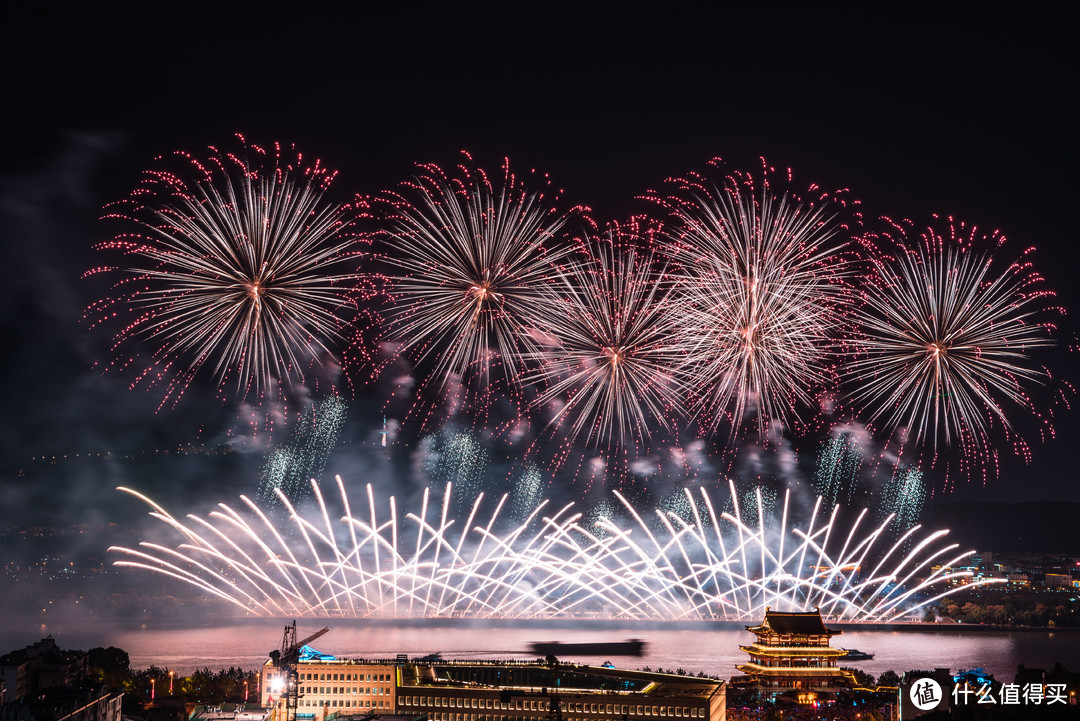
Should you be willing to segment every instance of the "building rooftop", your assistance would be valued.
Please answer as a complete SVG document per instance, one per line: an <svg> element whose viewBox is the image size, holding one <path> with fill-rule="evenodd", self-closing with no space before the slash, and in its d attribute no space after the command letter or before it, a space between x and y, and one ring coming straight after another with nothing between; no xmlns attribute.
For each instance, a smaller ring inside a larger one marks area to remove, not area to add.
<svg viewBox="0 0 1080 721"><path fill-rule="evenodd" d="M619 693L640 693L659 696L676 695L709 697L722 686L723 682L717 679L602 667L566 664L560 664L554 667L536 663L507 664L500 662L476 661L454 661L422 662L412 661L402 670L402 687L462 686L476 688L558 689L565 694L580 691Z"/></svg>
<svg viewBox="0 0 1080 721"><path fill-rule="evenodd" d="M746 626L747 630L754 632L771 631L783 635L834 635L842 632L837 629L830 629L825 626L818 610L807 612L778 612L767 608L765 618L759 626Z"/></svg>

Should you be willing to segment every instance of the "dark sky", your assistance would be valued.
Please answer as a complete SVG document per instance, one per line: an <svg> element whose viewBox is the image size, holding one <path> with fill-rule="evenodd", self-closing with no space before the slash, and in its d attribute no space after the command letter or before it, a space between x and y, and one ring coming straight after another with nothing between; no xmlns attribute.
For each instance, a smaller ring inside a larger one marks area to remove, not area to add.
<svg viewBox="0 0 1080 721"><path fill-rule="evenodd" d="M156 415L154 398L88 372L103 347L78 321L94 292L79 276L98 262L90 245L109 236L97 219L104 203L124 197L156 155L224 142L237 130L260 142L288 141L340 170L336 193L374 193L406 179L418 160L452 164L462 148L490 167L507 155L515 166L549 172L571 201L591 206L599 218L620 218L643 208L633 198L668 176L701 167L713 155L748 168L761 156L827 188L849 187L869 214L924 219L938 211L1005 232L1012 253L1034 244L1036 262L1067 308L1079 309L1075 222L1077 147L1077 64L1074 20L1051 13L991 13L976 7L892 16L869 10L764 8L707 12L679 5L654 4L647 13L535 5L491 12L448 3L431 12L420 7L318 14L292 8L202 12L184 5L113 15L92 9L3 9L4 122L8 147L0 162L6 282L0 300L6 349L1 365L6 433L0 451L0 482L6 490L23 488L15 471L34 455L124 445L162 446L212 433L228 410L193 405ZM1003 500L1080 499L1072 463L1076 413L1057 418L1058 439L1035 447L1031 466L1007 456L999 480L962 487L957 494ZM1072 315L1062 322L1059 349L1046 358L1058 375L1074 378L1076 323Z"/></svg>

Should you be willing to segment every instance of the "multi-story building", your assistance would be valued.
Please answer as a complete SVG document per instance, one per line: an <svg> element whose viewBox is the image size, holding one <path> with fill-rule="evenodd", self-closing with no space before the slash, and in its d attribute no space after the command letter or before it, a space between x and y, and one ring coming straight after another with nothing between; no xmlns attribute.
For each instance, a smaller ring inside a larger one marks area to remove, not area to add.
<svg viewBox="0 0 1080 721"><path fill-rule="evenodd" d="M1076 584L1071 574L1057 573L1045 573L1043 585L1046 589L1057 589L1062 588L1067 589L1076 587Z"/></svg>
<svg viewBox="0 0 1080 721"><path fill-rule="evenodd" d="M316 653L302 655L296 669L298 685L297 718L316 721L373 712L396 713L411 717L425 716L432 721L490 721L512 719L539 721L548 718L557 709L565 721L601 721L606 718L633 721L662 718L722 721L726 718L726 690L724 682L714 679L558 663L477 661L457 662L439 660L411 661L403 657L393 660L342 660ZM261 671L261 696L264 707L279 704L287 678L269 662Z"/></svg>
<svg viewBox="0 0 1080 721"><path fill-rule="evenodd" d="M20 650L13 651L0 657L0 703L18 701L36 693L41 689L68 686L86 674L88 669L86 653L78 651L63 651L59 649L54 639L50 636Z"/></svg>
<svg viewBox="0 0 1080 721"><path fill-rule="evenodd" d="M316 652L306 647L307 651L301 653L297 669L297 718L319 721L329 717L362 714L380 711L390 714L396 706L396 693L397 669L393 661L375 662L344 660ZM268 661L262 668L260 680L260 697L263 707L274 706L281 701L288 680Z"/></svg>
<svg viewBox="0 0 1080 721"><path fill-rule="evenodd" d="M72 688L51 686L35 693L32 697L0 705L0 721L120 721L123 692L110 692L99 688L83 687Z"/></svg>
<svg viewBox="0 0 1080 721"><path fill-rule="evenodd" d="M825 627L819 612L776 612L767 608L764 620L758 626L746 626L747 630L755 634L756 640L753 644L739 647L750 656L750 662L736 667L748 676L751 683L761 689L768 695L775 695L787 690L806 691L837 691L851 688L856 684L853 674L836 667L838 659L848 653L843 649L830 647L830 638L842 632Z"/></svg>
<svg viewBox="0 0 1080 721"><path fill-rule="evenodd" d="M637 721L662 718L704 719L720 721L726 718L726 690L724 682L715 679L567 664L544 664L531 662L411 662L399 667L398 712L426 716L433 721L493 721L507 719L539 721L555 717L556 709L565 721L595 721L606 719Z"/></svg>

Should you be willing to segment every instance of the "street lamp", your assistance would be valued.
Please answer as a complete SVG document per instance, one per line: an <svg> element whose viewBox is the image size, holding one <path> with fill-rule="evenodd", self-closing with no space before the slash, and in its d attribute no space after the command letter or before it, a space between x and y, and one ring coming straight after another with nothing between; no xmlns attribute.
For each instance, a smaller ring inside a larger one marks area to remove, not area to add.
<svg viewBox="0 0 1080 721"><path fill-rule="evenodd" d="M169 674L169 694L172 695L173 693L173 687L174 671L170 669Z"/></svg>
<svg viewBox="0 0 1080 721"><path fill-rule="evenodd" d="M155 697L156 683L156 679L151 678L153 679L150 679L151 685L151 700L153 701Z"/></svg>

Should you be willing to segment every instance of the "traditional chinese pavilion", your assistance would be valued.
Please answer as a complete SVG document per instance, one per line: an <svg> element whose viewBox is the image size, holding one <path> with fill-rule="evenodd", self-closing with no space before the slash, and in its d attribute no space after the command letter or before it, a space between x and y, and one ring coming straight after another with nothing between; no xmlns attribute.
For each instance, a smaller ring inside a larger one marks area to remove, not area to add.
<svg viewBox="0 0 1080 721"><path fill-rule="evenodd" d="M787 690L834 691L850 688L856 683L852 674L836 667L837 661L847 651L829 646L831 637L840 634L840 630L830 629L825 626L818 610L810 612L779 612L766 608L765 618L759 625L745 627L758 637L753 644L739 648L750 655L750 662L736 667L749 676L752 682L767 692L779 693Z"/></svg>

